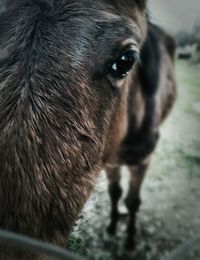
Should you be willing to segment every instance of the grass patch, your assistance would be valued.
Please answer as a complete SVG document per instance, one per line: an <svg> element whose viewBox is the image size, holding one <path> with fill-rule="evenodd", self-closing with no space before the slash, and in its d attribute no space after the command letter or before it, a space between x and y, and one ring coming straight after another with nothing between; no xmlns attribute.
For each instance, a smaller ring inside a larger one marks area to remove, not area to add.
<svg viewBox="0 0 200 260"><path fill-rule="evenodd" d="M176 63L176 72L178 87L178 97L177 104L182 112L183 112L199 116L199 114L194 108L193 106L196 102L196 104L200 103L200 75L199 70L200 72L200 66L198 65L189 64L187 61L181 61L177 60Z"/></svg>
<svg viewBox="0 0 200 260"><path fill-rule="evenodd" d="M178 61L176 62L176 66L177 78L179 83L184 83L191 87L198 86L199 86L199 90L198 88L197 90L200 95L200 72L199 74L200 67L195 65L189 64L188 62Z"/></svg>
<svg viewBox="0 0 200 260"><path fill-rule="evenodd" d="M199 176L200 178L200 158L199 153L187 153L181 149L180 148L178 152L180 156L180 166L181 166L187 169L188 174L190 177L194 177L194 176L198 177Z"/></svg>
<svg viewBox="0 0 200 260"><path fill-rule="evenodd" d="M185 158L185 160L193 164L196 164L200 166L200 157L197 156L187 155L183 157Z"/></svg>

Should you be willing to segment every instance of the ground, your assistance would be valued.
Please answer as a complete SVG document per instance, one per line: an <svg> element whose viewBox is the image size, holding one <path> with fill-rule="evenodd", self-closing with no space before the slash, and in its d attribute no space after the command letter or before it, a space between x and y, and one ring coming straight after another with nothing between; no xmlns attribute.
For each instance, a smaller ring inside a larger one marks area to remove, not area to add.
<svg viewBox="0 0 200 260"><path fill-rule="evenodd" d="M118 232L116 238L111 238L107 236L105 231L109 220L110 203L107 191L107 182L104 171L101 175L95 191L86 205L77 222L70 236L69 248L73 251L90 259L107 260L114 259L155 260L162 259L178 246L188 239L193 237L200 232L200 121L200 66L178 61L176 65L177 71L178 93L178 99L175 107L171 115L164 124L161 130L161 139L155 153L142 190L142 198L143 202L138 217L137 250L132 254L127 254L123 249L123 243L126 236L125 232L127 219L123 218L120 222ZM199 247L187 257L187 260L200 260L200 244ZM126 168L123 168L123 174L122 185L125 191L127 190L128 172ZM122 198L120 205L120 210L125 211Z"/></svg>

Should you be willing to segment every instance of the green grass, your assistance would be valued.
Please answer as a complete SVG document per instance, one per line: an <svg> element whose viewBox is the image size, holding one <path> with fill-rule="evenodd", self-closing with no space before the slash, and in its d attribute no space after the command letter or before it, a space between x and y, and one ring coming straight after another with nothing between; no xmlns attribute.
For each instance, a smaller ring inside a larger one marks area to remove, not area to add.
<svg viewBox="0 0 200 260"><path fill-rule="evenodd" d="M186 84L191 87L198 86L199 86L198 92L200 95L200 66L195 66L187 62L181 61L177 61L176 63L177 81L180 83Z"/></svg>
<svg viewBox="0 0 200 260"><path fill-rule="evenodd" d="M186 61L179 61L179 59L176 63L176 74L178 85L178 93L179 99L178 97L177 103L180 108L180 110L184 112L189 113L194 116L196 115L196 111L194 109L194 104L199 104L200 107L200 66L191 64Z"/></svg>
<svg viewBox="0 0 200 260"><path fill-rule="evenodd" d="M193 65L185 61L176 61L176 70L178 86L179 97L177 102L180 110L183 112L188 113L193 117L195 117L197 122L196 126L191 125L192 130L195 127L197 133L200 128L200 114L195 111L192 104L196 103L200 104L200 65ZM188 173L192 176L199 176L200 158L200 142L191 141L192 153L191 148L188 150L180 150L178 153L184 166L188 169ZM192 140L189 131L187 138Z"/></svg>

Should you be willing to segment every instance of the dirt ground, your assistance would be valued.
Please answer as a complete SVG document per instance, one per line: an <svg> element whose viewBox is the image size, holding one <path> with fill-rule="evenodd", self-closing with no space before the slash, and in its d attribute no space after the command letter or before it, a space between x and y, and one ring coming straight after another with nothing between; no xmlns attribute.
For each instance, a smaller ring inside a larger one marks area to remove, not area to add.
<svg viewBox="0 0 200 260"><path fill-rule="evenodd" d="M155 153L142 190L142 197L143 203L138 218L137 250L132 254L127 254L123 249L123 245L126 235L126 218L121 219L119 224L117 236L113 238L108 237L105 231L109 220L110 203L107 191L107 182L104 171L101 175L95 191L86 205L77 222L74 228L70 238L69 248L73 251L85 256L89 259L104 260L117 259L150 260L159 260L166 256L174 249L188 239L193 237L200 232L200 66L196 66L183 62L177 61L178 100L170 118L166 121L161 130L161 139ZM122 168L122 184L125 194L127 190L128 172L126 168ZM187 260L200 260L200 244L196 251L191 253ZM123 198L120 203L120 210L124 213Z"/></svg>

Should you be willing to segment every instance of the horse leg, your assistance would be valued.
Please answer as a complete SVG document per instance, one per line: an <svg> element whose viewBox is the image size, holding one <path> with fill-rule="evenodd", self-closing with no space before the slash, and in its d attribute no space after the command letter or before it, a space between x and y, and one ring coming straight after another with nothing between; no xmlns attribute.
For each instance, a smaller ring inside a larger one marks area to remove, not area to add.
<svg viewBox="0 0 200 260"><path fill-rule="evenodd" d="M109 193L111 201L111 210L110 219L111 217L110 223L107 229L107 232L111 235L115 235L116 233L117 225L119 218L118 204L119 200L121 197L122 193L122 189L120 185L121 174L120 171L120 167L116 166L118 167L107 167L106 170L107 175L109 183Z"/></svg>
<svg viewBox="0 0 200 260"><path fill-rule="evenodd" d="M146 161L136 166L133 166L129 167L130 176L129 189L128 194L125 200L125 203L128 209L129 213L129 220L127 228L127 238L125 246L127 250L132 250L135 248L135 244L136 224L136 216L139 209L141 203L140 194L141 188L145 175L147 169L149 164L150 163Z"/></svg>

